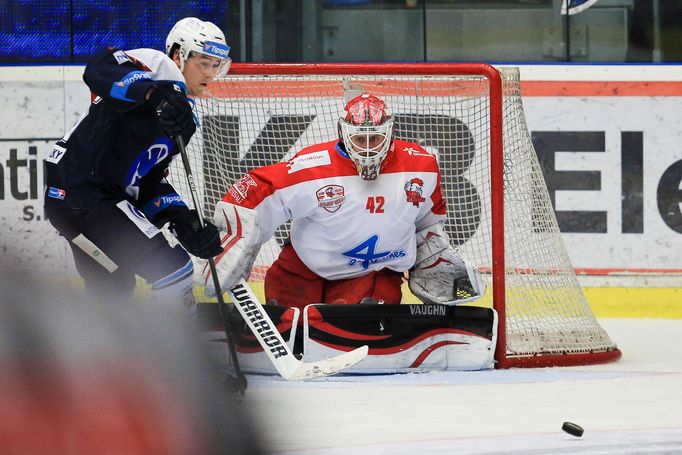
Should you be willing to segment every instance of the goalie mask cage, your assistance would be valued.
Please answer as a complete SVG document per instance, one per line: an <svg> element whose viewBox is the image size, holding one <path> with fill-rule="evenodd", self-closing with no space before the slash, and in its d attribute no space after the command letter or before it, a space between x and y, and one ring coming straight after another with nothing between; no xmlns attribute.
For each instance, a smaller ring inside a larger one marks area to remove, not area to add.
<svg viewBox="0 0 682 455"><path fill-rule="evenodd" d="M517 68L497 69L487 64L234 64L228 76L210 85L211 97L196 100L196 110L201 126L187 148L205 214L212 217L213 208L232 184L249 185L248 179L239 178L253 168L288 159L302 148L337 138L337 123L346 101L366 91L385 100L395 119L395 137L418 143L437 156L442 175L442 187L448 206L446 228L453 245L480 268L488 285L486 296L475 303L494 306L499 317L496 363L497 368L592 364L617 360L621 354L594 317L578 283L562 240L544 178L525 123ZM288 226L282 226L261 250L250 277L256 288L288 235ZM189 201L181 167L170 171L176 188Z"/></svg>

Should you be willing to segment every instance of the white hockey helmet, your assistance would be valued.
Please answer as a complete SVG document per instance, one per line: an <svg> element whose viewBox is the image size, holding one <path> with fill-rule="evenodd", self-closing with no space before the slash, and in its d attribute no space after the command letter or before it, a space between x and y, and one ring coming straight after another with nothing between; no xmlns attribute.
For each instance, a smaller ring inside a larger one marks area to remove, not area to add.
<svg viewBox="0 0 682 455"><path fill-rule="evenodd" d="M171 58L173 53L177 48L181 64L181 71L183 70L185 61L190 57L196 55L204 55L219 59L221 62L215 77L221 77L225 75L229 69L231 62L229 55L230 48L227 44L223 32L216 25L211 22L192 17L188 17L180 20L175 24L169 33L166 40L166 54Z"/></svg>
<svg viewBox="0 0 682 455"><path fill-rule="evenodd" d="M338 123L339 137L343 143L350 158L355 164L359 174L364 180L375 180L379 174L381 165L392 146L394 119L383 101L375 96L366 93L352 99L348 102Z"/></svg>

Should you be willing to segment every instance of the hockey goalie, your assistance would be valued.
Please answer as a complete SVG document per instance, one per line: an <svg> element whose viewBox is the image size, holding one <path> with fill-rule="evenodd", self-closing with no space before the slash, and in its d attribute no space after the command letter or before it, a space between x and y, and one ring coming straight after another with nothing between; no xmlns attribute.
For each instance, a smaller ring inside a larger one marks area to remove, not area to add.
<svg viewBox="0 0 682 455"><path fill-rule="evenodd" d="M307 360L320 359L367 344L370 354L350 371L367 373L443 369L483 369L492 367L495 341L496 314L492 309L458 305L480 298L486 290L480 272L452 247L442 226L446 212L437 158L417 144L393 138L394 120L383 100L365 93L350 100L338 122L338 139L304 148L289 160L249 171L231 186L217 206L213 222L221 229L223 253L215 258L217 274L225 290L242 278L247 278L261 245L284 223L291 220L290 237L265 276L264 290L269 314ZM267 373L267 362L250 361L247 354L255 351L246 331L236 337L244 368ZM425 304L402 305L402 283L407 276L410 291ZM208 294L214 293L210 271L206 267L203 278Z"/></svg>

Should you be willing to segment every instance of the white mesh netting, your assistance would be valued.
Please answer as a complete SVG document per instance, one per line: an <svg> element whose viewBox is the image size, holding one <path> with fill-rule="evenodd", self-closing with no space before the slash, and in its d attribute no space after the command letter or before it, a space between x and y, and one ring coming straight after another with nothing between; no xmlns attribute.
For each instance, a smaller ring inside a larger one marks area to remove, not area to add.
<svg viewBox="0 0 682 455"><path fill-rule="evenodd" d="M346 100L364 91L374 94L386 101L396 119L395 137L419 143L437 156L442 174L442 185L448 205L447 230L453 243L483 271L489 290L479 304L492 305L491 143L489 82L484 76L444 75L433 76L341 75L302 74L298 75L235 75L218 81L211 87L212 97L197 100L196 109L201 125L187 149L205 214L211 217L214 205L240 176L254 168L287 159L304 147L337 138L337 122ZM504 227L506 337L507 355L586 353L613 349L614 345L595 319L583 295L564 247L538 160L525 123L517 69L501 69L503 84L503 117ZM276 257L282 242L287 236L288 226L282 226L261 251L250 279L257 291L264 272ZM181 166L177 159L171 172L171 180L186 200L191 200Z"/></svg>

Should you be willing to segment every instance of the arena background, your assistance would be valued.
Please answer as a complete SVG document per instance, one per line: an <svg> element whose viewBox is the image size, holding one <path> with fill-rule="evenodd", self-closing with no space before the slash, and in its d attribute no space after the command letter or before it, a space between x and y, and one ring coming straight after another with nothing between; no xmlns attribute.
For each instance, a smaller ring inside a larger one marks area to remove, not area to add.
<svg viewBox="0 0 682 455"><path fill-rule="evenodd" d="M59 282L78 282L68 248L46 221L42 212L42 162L52 145L88 106L89 94L81 79L84 63L103 46L162 48L166 33L177 19L192 15L213 21L226 31L235 61L485 61L496 64L520 66L526 118L543 167L569 254L596 316L682 318L682 157L680 153L682 78L679 44L681 7L669 2L636 2L625 0L601 0L587 10L572 16L560 14L560 0L502 1L278 1L141 2L73 1L9 1L0 7L0 62L0 173L3 179L0 188L0 265L9 260ZM359 47L357 29L372 30Z"/></svg>

